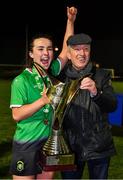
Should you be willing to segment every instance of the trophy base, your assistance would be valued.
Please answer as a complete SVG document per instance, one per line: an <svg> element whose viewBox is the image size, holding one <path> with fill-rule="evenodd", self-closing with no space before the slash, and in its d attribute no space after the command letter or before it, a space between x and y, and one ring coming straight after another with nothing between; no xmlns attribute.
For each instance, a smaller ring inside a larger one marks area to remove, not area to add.
<svg viewBox="0 0 123 180"><path fill-rule="evenodd" d="M41 159L43 168L44 171L65 171L76 170L76 165L74 163L74 154L68 154L52 155L44 155L43 153L42 157L42 161Z"/></svg>

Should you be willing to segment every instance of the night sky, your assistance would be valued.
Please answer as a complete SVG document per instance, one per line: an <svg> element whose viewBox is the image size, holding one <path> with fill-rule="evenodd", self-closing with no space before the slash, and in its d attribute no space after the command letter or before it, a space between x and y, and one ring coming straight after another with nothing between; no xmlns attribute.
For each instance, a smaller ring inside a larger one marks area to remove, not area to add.
<svg viewBox="0 0 123 180"><path fill-rule="evenodd" d="M62 42L65 29L66 21L66 6L77 6L78 10L77 18L75 24L75 33L80 33L82 32L87 33L91 36L93 40L92 47L92 54L93 60L99 63L104 67L109 68L114 68L117 72L122 73L123 61L123 15L122 6L120 1L112 2L114 1L109 2L108 0L98 1L92 0L94 1L88 0L85 1L81 0L59 0L56 2L52 0L41 1L40 2L36 1L30 2L27 4L17 2L13 4L10 2L6 2L1 7L0 20L0 36L1 40L0 47L0 64L24 64L26 56L26 46L27 34L28 36L28 40L36 33L40 32L44 33L48 33L52 35L56 46L61 47Z"/></svg>

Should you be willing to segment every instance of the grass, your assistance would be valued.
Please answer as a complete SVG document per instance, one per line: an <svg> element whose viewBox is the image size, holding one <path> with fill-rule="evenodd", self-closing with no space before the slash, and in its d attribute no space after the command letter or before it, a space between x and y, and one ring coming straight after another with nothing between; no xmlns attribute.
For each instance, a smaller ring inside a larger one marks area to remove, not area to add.
<svg viewBox="0 0 123 180"><path fill-rule="evenodd" d="M13 120L12 119L11 115L11 111L9 107L10 93L10 87L11 81L9 80L0 80L0 105L1 103L0 112L0 146L0 178L7 178L8 174L9 175L8 171L11 157L11 143L12 138L15 128L15 124Z"/></svg>
<svg viewBox="0 0 123 180"><path fill-rule="evenodd" d="M123 94L123 82L116 81L112 81L112 83L114 90L116 93L120 93Z"/></svg>
<svg viewBox="0 0 123 180"><path fill-rule="evenodd" d="M15 124L13 120L12 119L11 115L11 111L9 107L10 95L10 87L11 81L9 80L0 80L0 102L1 106L0 111L0 124L1 124L0 128L0 132L2 139L0 139L0 143L1 141L3 142L10 141L13 134L14 128L15 128Z"/></svg>
<svg viewBox="0 0 123 180"><path fill-rule="evenodd" d="M0 105L1 103L0 110L0 179L10 179L11 177L9 174L9 166L11 158L12 140L16 124L15 123L12 119L11 115L11 111L9 107L10 97L10 92L11 80L5 79L7 80L0 79ZM123 137L119 136L116 135L118 134L117 132L121 131L120 135L122 135L122 127L120 128L116 127L114 132L114 140L116 147L117 151L117 155L112 158L111 160L111 164L109 170L109 179L123 179L122 166L123 168ZM113 82L113 84L115 92L119 93L123 93L123 83L121 82ZM84 173L84 179L88 179L88 175L87 168L86 166ZM60 173L58 172L56 172L55 177L57 179L61 179Z"/></svg>
<svg viewBox="0 0 123 180"><path fill-rule="evenodd" d="M123 155L122 157L123 151L123 137L116 137L115 135L114 140L117 152L117 155L112 158L111 163L109 170L109 179L123 179L123 175L122 171L123 165Z"/></svg>

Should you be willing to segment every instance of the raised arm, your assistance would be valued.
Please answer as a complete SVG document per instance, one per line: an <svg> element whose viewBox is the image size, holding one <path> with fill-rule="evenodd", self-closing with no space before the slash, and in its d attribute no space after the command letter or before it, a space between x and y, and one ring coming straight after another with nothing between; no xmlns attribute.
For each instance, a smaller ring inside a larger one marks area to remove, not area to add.
<svg viewBox="0 0 123 180"><path fill-rule="evenodd" d="M64 37L62 49L60 55L59 53L59 58L61 62L61 66L62 70L67 61L68 60L67 55L67 46L66 42L69 36L74 34L74 24L76 17L77 13L77 9L74 7L67 7L67 20L66 29Z"/></svg>

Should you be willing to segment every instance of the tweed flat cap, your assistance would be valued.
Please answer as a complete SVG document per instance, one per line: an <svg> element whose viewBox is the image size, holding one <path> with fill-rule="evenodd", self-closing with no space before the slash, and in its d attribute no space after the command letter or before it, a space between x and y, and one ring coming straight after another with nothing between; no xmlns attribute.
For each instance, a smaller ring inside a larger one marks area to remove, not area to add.
<svg viewBox="0 0 123 180"><path fill-rule="evenodd" d="M92 39L91 38L89 35L82 33L80 34L76 34L69 37L67 41L67 44L68 46L71 45L69 46L74 45L87 44L91 44Z"/></svg>

